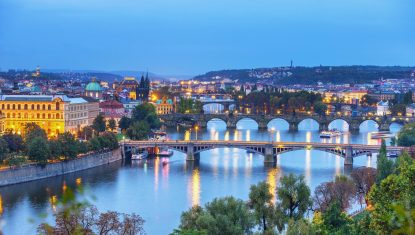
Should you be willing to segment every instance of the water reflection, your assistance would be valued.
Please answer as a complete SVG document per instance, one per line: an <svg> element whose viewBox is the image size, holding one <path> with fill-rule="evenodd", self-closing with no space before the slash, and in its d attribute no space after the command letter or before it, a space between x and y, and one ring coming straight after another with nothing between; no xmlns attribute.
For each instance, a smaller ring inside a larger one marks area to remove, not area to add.
<svg viewBox="0 0 415 235"><path fill-rule="evenodd" d="M191 202L190 206L193 206L200 205L200 195L201 191L200 186L200 173L199 168L196 168L192 170L192 174L190 180L189 178L188 187L188 197L190 202Z"/></svg>
<svg viewBox="0 0 415 235"><path fill-rule="evenodd" d="M273 196L273 203L275 203L276 199L276 193L278 182L277 183L278 177L278 172L279 172L277 168L269 168L267 175L267 180L265 181L269 184L270 188L269 187L270 192Z"/></svg>

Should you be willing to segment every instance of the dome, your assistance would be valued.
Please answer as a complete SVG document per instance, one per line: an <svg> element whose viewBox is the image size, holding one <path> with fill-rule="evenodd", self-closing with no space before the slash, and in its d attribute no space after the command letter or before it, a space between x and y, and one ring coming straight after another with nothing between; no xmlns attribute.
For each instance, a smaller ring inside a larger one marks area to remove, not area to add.
<svg viewBox="0 0 415 235"><path fill-rule="evenodd" d="M98 82L94 81L91 81L93 82L88 83L85 89L87 91L102 91L102 88Z"/></svg>

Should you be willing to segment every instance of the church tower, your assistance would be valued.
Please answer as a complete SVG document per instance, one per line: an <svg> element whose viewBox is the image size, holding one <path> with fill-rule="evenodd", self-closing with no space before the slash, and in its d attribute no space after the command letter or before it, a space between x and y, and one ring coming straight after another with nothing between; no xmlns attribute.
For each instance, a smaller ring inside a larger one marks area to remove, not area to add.
<svg viewBox="0 0 415 235"><path fill-rule="evenodd" d="M143 74L141 77L140 82L140 83L136 90L137 98L137 100L141 100L143 102L147 102L149 98L150 88L150 81L147 72L145 79Z"/></svg>

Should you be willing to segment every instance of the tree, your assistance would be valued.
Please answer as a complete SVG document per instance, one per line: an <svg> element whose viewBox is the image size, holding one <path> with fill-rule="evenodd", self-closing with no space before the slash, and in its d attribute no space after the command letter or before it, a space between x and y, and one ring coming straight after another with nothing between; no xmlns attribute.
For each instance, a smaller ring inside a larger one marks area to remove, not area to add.
<svg viewBox="0 0 415 235"><path fill-rule="evenodd" d="M26 144L27 144L32 140L35 138L39 137L40 138L47 139L47 135L45 131L39 126L35 123L27 123L24 130L25 136L24 134Z"/></svg>
<svg viewBox="0 0 415 235"><path fill-rule="evenodd" d="M381 146L378 157L377 158L377 170L376 183L378 184L384 179L394 172L394 163L393 161L388 159L386 153L387 153L385 140L383 139L382 138Z"/></svg>
<svg viewBox="0 0 415 235"><path fill-rule="evenodd" d="M101 114L99 114L93 121L92 127L97 133L104 132L106 129L106 122L104 116Z"/></svg>
<svg viewBox="0 0 415 235"><path fill-rule="evenodd" d="M329 205L327 209L322 215L322 219L323 223L319 226L323 226L322 230L326 232L328 233L326 234L352 234L353 227L352 226L352 221L347 215L344 211L342 211L340 202L336 201L335 201Z"/></svg>
<svg viewBox="0 0 415 235"><path fill-rule="evenodd" d="M377 102L377 100L371 96L367 94L363 96L360 102L361 105L364 106L372 106L376 104Z"/></svg>
<svg viewBox="0 0 415 235"><path fill-rule="evenodd" d="M154 105L153 105L149 103L145 103L140 105L136 106L132 112L131 122L143 121L147 122L151 129L152 128L159 128L160 126L160 122L158 118L157 117L156 111Z"/></svg>
<svg viewBox="0 0 415 235"><path fill-rule="evenodd" d="M361 168L354 169L351 174L351 177L354 183L359 201L365 200L366 205L368 204L368 200L367 202L366 197L367 196L373 184L375 183L377 170L375 168L365 167L359 167Z"/></svg>
<svg viewBox="0 0 415 235"><path fill-rule="evenodd" d="M298 234L305 235L310 235L315 234L315 232L313 226L307 220L303 219L298 219L300 220L289 220L287 229L286 234L287 235L300 235Z"/></svg>
<svg viewBox="0 0 415 235"><path fill-rule="evenodd" d="M414 145L415 145L415 123L409 123L411 124L406 124L399 132L397 136L398 137L398 141L397 142L399 146L404 146L408 147Z"/></svg>
<svg viewBox="0 0 415 235"><path fill-rule="evenodd" d="M3 139L7 142L9 150L12 152L19 152L24 150L25 146L24 147L24 142L21 136L17 134L14 134L10 132L7 133L3 135Z"/></svg>
<svg viewBox="0 0 415 235"><path fill-rule="evenodd" d="M90 126L86 126L80 130L78 134L78 138L83 138L84 140L88 140L92 138L93 137L93 133L94 129Z"/></svg>
<svg viewBox="0 0 415 235"><path fill-rule="evenodd" d="M112 131L114 131L115 130L117 125L116 126L116 122L113 118L109 120L108 123L108 128Z"/></svg>
<svg viewBox="0 0 415 235"><path fill-rule="evenodd" d="M390 109L391 114L394 115L394 116L399 115L405 116L406 112L406 108L405 104L395 104L391 106Z"/></svg>
<svg viewBox="0 0 415 235"><path fill-rule="evenodd" d="M123 131L126 131L128 127L129 127L131 123L131 119L126 116L123 116L120 120L118 124L119 128Z"/></svg>
<svg viewBox="0 0 415 235"><path fill-rule="evenodd" d="M46 164L50 154L49 146L47 140L41 137L36 137L30 141L27 147L27 154L30 160L37 162L41 164Z"/></svg>
<svg viewBox="0 0 415 235"><path fill-rule="evenodd" d="M310 196L310 189L306 184L303 176L297 176L291 173L291 174L282 177L280 181L280 185L278 189L277 194L279 199L279 203L278 208L282 213L286 217L296 220L302 218L312 203Z"/></svg>
<svg viewBox="0 0 415 235"><path fill-rule="evenodd" d="M0 163L2 163L5 159L8 153L9 153L9 149L7 141L1 136L0 137Z"/></svg>
<svg viewBox="0 0 415 235"><path fill-rule="evenodd" d="M415 163L404 156L403 160L398 162L396 173L390 175L379 183L373 186L368 196L368 199L372 206L370 228L380 234L391 234L395 230L397 231L403 227L406 219L402 218L400 211L404 211L409 212L415 210L415 191L413 190L415 187ZM395 233L398 234L406 234L404 233Z"/></svg>
<svg viewBox="0 0 415 235"><path fill-rule="evenodd" d="M412 94L413 96L412 91L409 91L405 93L403 99L403 103L407 105L413 103L412 96Z"/></svg>
<svg viewBox="0 0 415 235"><path fill-rule="evenodd" d="M264 234L267 231L272 231L274 228L274 217L275 211L274 206L272 202L273 196L270 191L270 185L264 181L255 185L251 185L249 196L249 204L253 211L254 216L260 228L262 228Z"/></svg>
<svg viewBox="0 0 415 235"><path fill-rule="evenodd" d="M37 231L40 234L50 235L61 234L65 235L78 234L100 234L104 235L115 234L145 234L143 227L144 221L138 214L123 214L113 211L109 211L101 214L96 207L86 202L82 202L78 201L73 191L69 188L67 188L64 193L63 197L59 202L58 210L54 213L55 225L53 226L46 223L43 223L38 226Z"/></svg>
<svg viewBox="0 0 415 235"><path fill-rule="evenodd" d="M353 182L345 176L341 175L340 176L336 176L334 181L330 182L325 182L321 184L315 188L314 197L314 206L317 211L325 212L331 204L337 201L341 207L342 210L346 210L350 205L350 201L355 195L355 188Z"/></svg>
<svg viewBox="0 0 415 235"><path fill-rule="evenodd" d="M315 103L314 102L313 110L314 108L314 112L320 115L325 115L326 111L327 111L327 107L323 102L319 101Z"/></svg>
<svg viewBox="0 0 415 235"><path fill-rule="evenodd" d="M222 234L226 235L241 234L250 234L253 227L253 219L248 207L243 201L232 197L226 197L224 198L216 198L211 202L206 204L204 208L198 207L194 207L188 211L183 213L181 219L180 229L188 231L196 230L199 234L204 231L208 234Z"/></svg>
<svg viewBox="0 0 415 235"><path fill-rule="evenodd" d="M57 142L57 144L61 147L59 147L61 152L60 155L62 156L67 160L76 158L76 157L78 153L78 143L75 139L75 138L72 134L68 132L64 132L64 133L58 135Z"/></svg>
<svg viewBox="0 0 415 235"><path fill-rule="evenodd" d="M127 129L126 133L129 138L133 140L143 140L148 138L148 134L150 133L150 127L148 123L144 121L136 121Z"/></svg>

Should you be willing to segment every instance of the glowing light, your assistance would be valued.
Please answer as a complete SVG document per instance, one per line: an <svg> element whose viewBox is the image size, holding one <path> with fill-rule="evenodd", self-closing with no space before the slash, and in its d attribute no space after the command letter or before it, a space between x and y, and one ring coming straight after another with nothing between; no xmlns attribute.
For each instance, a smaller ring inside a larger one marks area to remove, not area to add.
<svg viewBox="0 0 415 235"><path fill-rule="evenodd" d="M82 184L82 177L81 179L80 177L76 179L76 185L78 185L78 186Z"/></svg>
<svg viewBox="0 0 415 235"><path fill-rule="evenodd" d="M194 206L199 205L200 203L200 174L199 169L195 169L192 171L191 186L191 192L190 190L191 196L191 205Z"/></svg>
<svg viewBox="0 0 415 235"><path fill-rule="evenodd" d="M308 185L312 184L311 183L311 152L310 150L306 150L305 167L305 179Z"/></svg>
<svg viewBox="0 0 415 235"><path fill-rule="evenodd" d="M269 190L270 192L273 196L272 202L275 203L276 199L277 181L278 173L278 169L276 168L270 168L267 175L267 183L268 183L270 187Z"/></svg>
<svg viewBox="0 0 415 235"><path fill-rule="evenodd" d="M0 195L0 215L4 214L3 213L3 203L1 193Z"/></svg>

